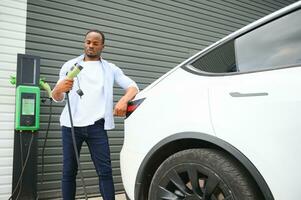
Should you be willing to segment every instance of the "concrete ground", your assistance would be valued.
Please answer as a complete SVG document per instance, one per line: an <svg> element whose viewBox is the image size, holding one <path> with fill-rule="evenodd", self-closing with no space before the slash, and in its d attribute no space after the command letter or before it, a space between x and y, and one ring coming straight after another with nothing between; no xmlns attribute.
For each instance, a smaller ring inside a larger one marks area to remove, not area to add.
<svg viewBox="0 0 301 200"><path fill-rule="evenodd" d="M115 196L115 200L126 200L126 198L124 194L119 194ZM100 197L96 197L98 198L89 198L89 200L102 200L102 198Z"/></svg>

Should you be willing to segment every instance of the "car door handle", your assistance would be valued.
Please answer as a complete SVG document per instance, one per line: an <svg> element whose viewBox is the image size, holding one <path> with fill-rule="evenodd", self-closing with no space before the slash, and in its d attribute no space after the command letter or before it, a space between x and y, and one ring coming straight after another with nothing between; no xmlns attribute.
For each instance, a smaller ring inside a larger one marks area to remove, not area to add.
<svg viewBox="0 0 301 200"><path fill-rule="evenodd" d="M263 96L267 96L268 94L267 92L253 93L247 93L233 92L228 93L233 97L248 97Z"/></svg>

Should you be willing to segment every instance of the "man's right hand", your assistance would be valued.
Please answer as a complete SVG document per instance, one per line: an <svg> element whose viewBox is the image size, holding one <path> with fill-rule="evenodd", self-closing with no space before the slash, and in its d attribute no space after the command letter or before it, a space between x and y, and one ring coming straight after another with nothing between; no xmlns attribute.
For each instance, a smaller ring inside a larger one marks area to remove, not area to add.
<svg viewBox="0 0 301 200"><path fill-rule="evenodd" d="M59 101L63 100L64 96L64 92L65 93L71 90L72 89L74 80L72 79L66 78L58 82L52 91L52 95L53 99L57 100L55 101Z"/></svg>
<svg viewBox="0 0 301 200"><path fill-rule="evenodd" d="M65 93L71 90L72 89L74 80L72 79L66 78L64 79L60 81L59 81L55 87L56 89L57 87L58 92L63 93Z"/></svg>

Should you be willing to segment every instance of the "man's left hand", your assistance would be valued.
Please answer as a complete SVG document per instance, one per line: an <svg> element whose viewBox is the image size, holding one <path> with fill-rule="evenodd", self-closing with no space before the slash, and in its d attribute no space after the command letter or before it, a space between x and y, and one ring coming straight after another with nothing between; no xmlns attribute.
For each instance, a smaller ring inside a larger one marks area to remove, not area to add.
<svg viewBox="0 0 301 200"><path fill-rule="evenodd" d="M124 117L126 114L128 102L121 99L120 99L115 106L114 111L114 115L120 117Z"/></svg>
<svg viewBox="0 0 301 200"><path fill-rule="evenodd" d="M119 100L115 106L114 111L114 115L120 117L124 117L126 114L128 103L129 101L133 99L138 92L138 88L134 87L129 87L126 91L125 95Z"/></svg>

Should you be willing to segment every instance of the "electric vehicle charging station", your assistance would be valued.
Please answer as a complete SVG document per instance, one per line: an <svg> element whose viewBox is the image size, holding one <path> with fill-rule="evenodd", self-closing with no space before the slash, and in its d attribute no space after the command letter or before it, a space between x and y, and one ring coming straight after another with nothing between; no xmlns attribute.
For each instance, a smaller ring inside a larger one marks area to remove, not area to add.
<svg viewBox="0 0 301 200"><path fill-rule="evenodd" d="M43 183L43 164L44 160L43 157L48 134L49 127L51 119L51 111L52 99L50 86L42 79L40 79L40 58L37 56L22 54L17 54L17 77L11 77L10 82L14 85L16 85L16 100L14 142L13 171L13 178L12 193L9 199L16 200L20 199L25 200L34 200L38 199L37 190L37 144L38 130L40 127L40 100L41 102L40 88L45 90L48 94L49 99L51 100L48 127L46 133L42 154L42 172L41 183ZM67 75L68 78L73 79L82 69L82 67L76 63L72 69ZM85 193L85 197L87 200L87 194L79 160L79 156L76 154L78 164ZM71 123L72 123L72 119L69 101L68 93L66 93L67 99ZM74 135L74 129L72 132L73 139L73 143L76 153L76 145ZM84 94L80 91L79 96Z"/></svg>
<svg viewBox="0 0 301 200"><path fill-rule="evenodd" d="M39 125L40 99L40 90L39 86L40 82L40 57L23 54L18 54L17 59L17 76L15 80L16 86L16 103L15 120L14 143L13 166L12 194L11 199L33 200L37 198L37 141Z"/></svg>

